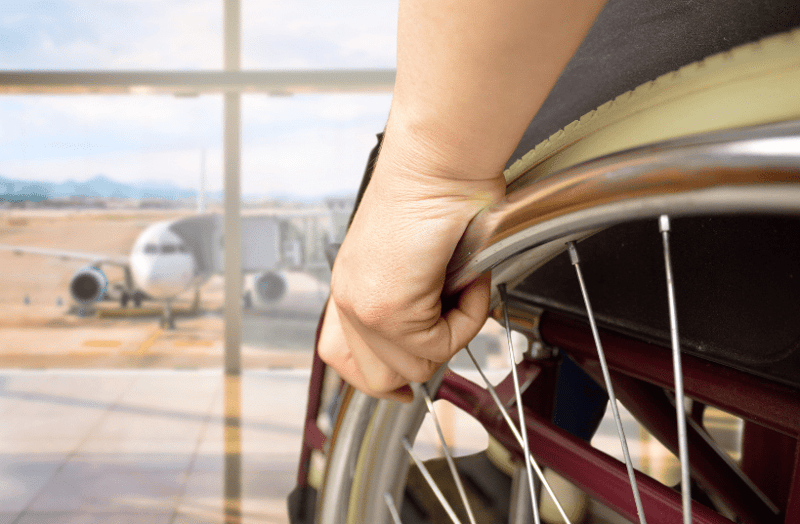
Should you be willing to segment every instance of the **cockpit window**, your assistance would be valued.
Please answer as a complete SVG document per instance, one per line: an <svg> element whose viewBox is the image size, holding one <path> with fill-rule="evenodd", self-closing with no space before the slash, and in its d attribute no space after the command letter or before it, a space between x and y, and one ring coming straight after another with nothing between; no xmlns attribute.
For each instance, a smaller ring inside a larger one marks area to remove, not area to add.
<svg viewBox="0 0 800 524"><path fill-rule="evenodd" d="M178 253L189 253L188 249L185 245L181 244L164 244L160 245L152 243L147 243L143 249L144 253L149 254L163 254L168 255Z"/></svg>

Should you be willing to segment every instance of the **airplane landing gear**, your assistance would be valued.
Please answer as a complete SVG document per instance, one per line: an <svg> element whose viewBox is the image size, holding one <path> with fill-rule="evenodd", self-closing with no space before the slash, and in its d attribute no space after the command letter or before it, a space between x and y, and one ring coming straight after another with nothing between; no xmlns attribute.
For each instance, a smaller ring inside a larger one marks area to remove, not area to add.
<svg viewBox="0 0 800 524"><path fill-rule="evenodd" d="M170 330L175 329L175 325L174 316L172 309L172 305L170 301L165 301L163 314L160 325L164 329L168 329Z"/></svg>
<svg viewBox="0 0 800 524"><path fill-rule="evenodd" d="M132 302L134 307L138 308L141 307L144 296L141 291L136 291L119 286L119 303L122 308L126 308Z"/></svg>
<svg viewBox="0 0 800 524"><path fill-rule="evenodd" d="M253 306L253 302L252 293L248 291L243 296L243 307L246 311L247 310L251 309Z"/></svg>
<svg viewBox="0 0 800 524"><path fill-rule="evenodd" d="M200 292L199 288L195 288L195 290L193 300L190 309L193 314L195 314L199 311L200 307L200 303L201 299Z"/></svg>

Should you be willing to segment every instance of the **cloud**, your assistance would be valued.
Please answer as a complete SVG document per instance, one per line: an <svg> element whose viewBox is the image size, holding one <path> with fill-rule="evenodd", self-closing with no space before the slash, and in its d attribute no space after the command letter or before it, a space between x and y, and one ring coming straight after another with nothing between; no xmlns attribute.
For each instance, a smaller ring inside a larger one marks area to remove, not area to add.
<svg viewBox="0 0 800 524"><path fill-rule="evenodd" d="M324 0L306 0L301 2L244 2L243 7L243 66L252 68L306 67L311 68L350 67L370 68L393 67L395 59L397 1L383 2L371 2L360 0L344 2Z"/></svg>
<svg viewBox="0 0 800 524"><path fill-rule="evenodd" d="M242 165L242 186L245 193L274 193L326 195L331 194L353 193L357 190L369 152L376 143L375 134L382 130L388 113L389 97L385 95L380 97L351 96L349 102L341 105L334 95L309 105L321 110L315 119L316 125L288 126L281 128L280 121L246 121ZM251 110L248 114L259 115L259 111Z"/></svg>
<svg viewBox="0 0 800 524"><path fill-rule="evenodd" d="M220 141L222 121L222 105L220 97L204 97L193 99L180 99L172 97L114 96L20 96L0 98L0 110L4 124L0 133L0 173L5 169L9 161L47 158L66 153L52 144L87 144L88 150L80 154L97 154L115 150L142 150L181 147L188 145L202 145Z"/></svg>
<svg viewBox="0 0 800 524"><path fill-rule="evenodd" d="M22 0L10 0L4 6L5 15L0 20L0 67L7 69L101 69L124 68L144 69L153 68L216 68L221 66L222 57L221 2L208 0L178 0L167 2L153 2L137 0L120 1L52 0L33 2Z"/></svg>
<svg viewBox="0 0 800 524"><path fill-rule="evenodd" d="M222 3L218 0L172 0L168 2L148 0L48 0L41 2L22 0L8 0L0 17L0 67L7 69L212 69L222 67ZM244 68L362 68L393 67L395 53L397 0L386 2L309 0L297 1L272 1L250 0L242 3L242 63Z"/></svg>
<svg viewBox="0 0 800 524"><path fill-rule="evenodd" d="M84 180L101 172L119 181L159 179L187 187L197 187L200 150L208 149L208 186L212 191L222 187L222 100L219 95L182 99L166 96L0 96L0 175L31 180ZM49 0L7 0L0 18L0 69L214 69L222 66L222 2L216 0ZM243 136L242 179L243 191L323 194L347 192L357 185L368 153L387 118L390 96L385 95L312 95L283 98L249 95L243 98ZM379 2L363 0L246 0L242 7L242 63L245 68L391 68L394 64L397 1Z"/></svg>
<svg viewBox="0 0 800 524"><path fill-rule="evenodd" d="M183 187L196 187L199 176L200 150L208 150L207 167L209 190L222 188L222 102L220 96L208 96L191 99L145 96L105 96L101 97L0 97L0 114L4 115L4 124L0 131L0 175L29 180L63 181L69 179L84 180L101 173L120 181L145 180L166 180ZM382 129L388 114L390 96L385 95L311 95L279 98L251 95L245 96L242 105L242 184L244 193L325 194L348 192L357 186L368 153L374 143L374 135Z"/></svg>

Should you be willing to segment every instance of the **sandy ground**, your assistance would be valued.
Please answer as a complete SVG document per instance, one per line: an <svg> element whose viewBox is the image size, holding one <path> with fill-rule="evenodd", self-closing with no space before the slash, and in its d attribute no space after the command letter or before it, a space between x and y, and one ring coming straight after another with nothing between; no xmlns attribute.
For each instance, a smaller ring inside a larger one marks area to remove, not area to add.
<svg viewBox="0 0 800 524"><path fill-rule="evenodd" d="M172 218L176 214L154 213L78 211L57 210L50 211L5 210L0 212L0 243L4 244L47 248L81 252L118 255L128 255L135 239L151 222ZM38 324L57 315L57 311L46 306L56 306L59 296L66 310L69 302L67 286L72 275L80 268L86 266L86 262L31 255L18 255L8 252L0 252L0 305L3 309L3 327L14 325ZM103 268L110 280L122 279L122 271L114 267ZM23 304L26 295L34 308L20 309L12 307Z"/></svg>
<svg viewBox="0 0 800 524"><path fill-rule="evenodd" d="M85 266L85 262L31 254L19 255L9 252L0 252L0 367L27 368L146 368L150 367L191 368L218 367L222 364L224 326L220 312L224 302L221 277L214 277L201 288L201 301L198 313L181 315L180 311L189 312L193 297L191 292L181 297L176 306L178 317L174 331L159 328L160 303L144 303L145 314L141 316L112 316L120 311L118 304L109 301L99 304L97 308L108 315L76 315L68 290L70 279L76 271ZM179 213L154 211L36 210L0 210L0 244L38 247L99 254L128 255L136 237L153 222L179 217ZM246 367L268 368L306 366L310 364L315 320L312 315L301 318L282 318L256 311L247 313L243 321L242 363ZM123 276L120 268L103 267L110 283L122 281Z"/></svg>

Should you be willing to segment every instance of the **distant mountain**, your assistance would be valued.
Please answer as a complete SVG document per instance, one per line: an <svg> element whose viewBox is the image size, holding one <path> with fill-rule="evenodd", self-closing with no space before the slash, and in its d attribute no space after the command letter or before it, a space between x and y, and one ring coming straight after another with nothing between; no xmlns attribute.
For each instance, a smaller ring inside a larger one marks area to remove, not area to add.
<svg viewBox="0 0 800 524"><path fill-rule="evenodd" d="M196 197L196 190L182 188L167 182L158 181L135 184L127 184L115 181L104 175L98 175L82 183L72 180L58 183L38 181L25 181L10 179L0 176L0 201L19 201L23 200L40 201L50 198L65 198L74 197L97 198L136 199L155 199L178 200L192 199Z"/></svg>
<svg viewBox="0 0 800 524"><path fill-rule="evenodd" d="M197 190L182 188L170 182L154 180L130 184L115 181L107 176L100 174L84 182L69 180L62 182L29 181L7 178L0 175L0 202L22 202L26 201L39 202L49 199L67 199L71 197L79 197L91 199L99 199L112 198L124 200L168 200L172 201L193 200L197 198ZM322 197L290 193L253 193L242 195L243 201L251 203L276 202L298 202L307 203L320 201ZM221 202L223 198L223 191L206 191L205 202ZM353 196L334 194L327 196L332 197Z"/></svg>

